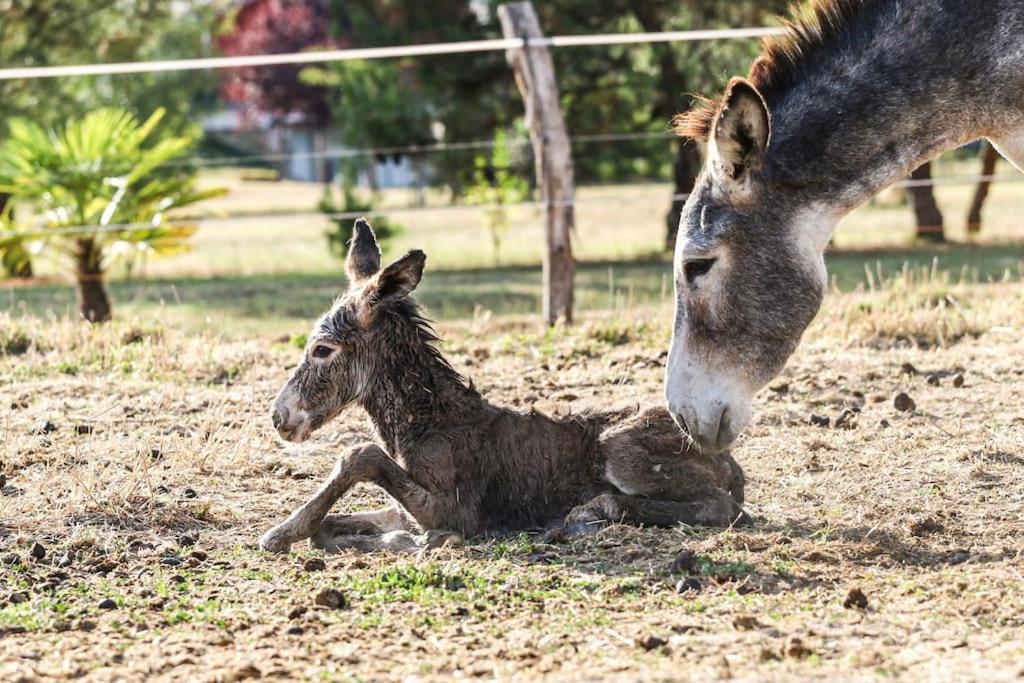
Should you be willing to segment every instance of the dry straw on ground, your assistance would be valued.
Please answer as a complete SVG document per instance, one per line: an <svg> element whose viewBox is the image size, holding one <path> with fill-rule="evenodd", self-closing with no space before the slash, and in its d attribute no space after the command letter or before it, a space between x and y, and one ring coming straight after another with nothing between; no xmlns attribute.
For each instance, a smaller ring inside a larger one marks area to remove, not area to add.
<svg viewBox="0 0 1024 683"><path fill-rule="evenodd" d="M310 446L293 452L274 439L267 407L298 351L282 340L195 337L158 326L117 324L96 331L62 321L0 318L0 424L3 485L0 513L0 681L82 677L87 680L237 680L262 676L362 680L427 680L452 676L620 680L731 677L748 680L869 679L999 680L1024 674L1024 286L951 287L940 281L914 282L904 276L905 289L833 297L785 374L759 397L757 421L734 450L749 474L748 501L758 525L741 531L612 527L580 540L528 534L482 541L413 558L349 553L310 563L311 551L274 558L254 550L256 536L313 491L341 446L368 438L366 422L356 409L342 416ZM641 322L592 318L576 329L541 335L523 323L445 325L448 354L492 397L516 405L563 412L613 400L658 400L667 333L664 313ZM380 493L366 487L344 504L352 510L380 502ZM902 413L892 405L899 391L913 397L915 409Z"/></svg>

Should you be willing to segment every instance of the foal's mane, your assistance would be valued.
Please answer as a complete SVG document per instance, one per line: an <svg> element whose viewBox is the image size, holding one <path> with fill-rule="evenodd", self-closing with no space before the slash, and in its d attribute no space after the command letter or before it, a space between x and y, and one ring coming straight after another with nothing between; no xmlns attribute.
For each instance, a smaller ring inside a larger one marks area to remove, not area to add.
<svg viewBox="0 0 1024 683"><path fill-rule="evenodd" d="M416 338L420 343L423 350L444 376L473 393L478 394L474 384L455 369L441 351L439 347L442 341L433 326L433 321L425 315L421 306L410 296L399 300L393 304L393 311L401 318L411 323Z"/></svg>
<svg viewBox="0 0 1024 683"><path fill-rule="evenodd" d="M810 0L808 3L790 5L791 19L781 19L784 34L763 39L761 56L754 61L748 77L769 105L798 80L805 65L814 60L826 46L842 37L861 14L879 0ZM723 98L713 99L698 97L694 108L673 118L673 128L678 135L695 140L707 140L723 104Z"/></svg>

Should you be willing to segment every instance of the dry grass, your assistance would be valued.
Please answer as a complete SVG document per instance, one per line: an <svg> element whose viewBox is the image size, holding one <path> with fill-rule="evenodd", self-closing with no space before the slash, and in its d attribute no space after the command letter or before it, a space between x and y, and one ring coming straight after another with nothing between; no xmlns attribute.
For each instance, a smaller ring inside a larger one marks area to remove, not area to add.
<svg viewBox="0 0 1024 683"><path fill-rule="evenodd" d="M758 525L744 531L610 527L591 538L551 544L538 535L511 536L411 558L349 553L326 558L326 570L305 571L309 549L281 559L257 552L253 540L314 490L340 447L370 435L359 410L344 414L311 445L295 451L274 439L266 410L298 352L287 340L188 333L151 324L119 323L95 331L66 321L0 317L0 469L6 477L0 512L0 681L82 677L88 680L238 680L255 676L361 680L412 680L457 677L587 679L875 680L1007 680L1024 672L1024 385L1024 285L950 286L939 276L908 273L869 292L832 297L785 374L759 397L756 421L734 452L749 474L748 503ZM661 307L625 318L592 317L575 328L539 334L532 320L473 320L444 324L449 355L492 397L511 404L561 412L611 400L658 400L668 311ZM343 590L350 605L338 611L316 606L313 597L326 586ZM362 508L380 500L379 493L365 487L344 504ZM672 573L672 561L683 547L696 554L692 568ZM914 397L916 410L898 413L891 399L900 390ZM866 610L843 604L855 587L867 597ZM690 574L701 590L677 593L674 586ZM830 428L808 424L811 413L830 419ZM41 561L30 554L36 541L47 551Z"/></svg>

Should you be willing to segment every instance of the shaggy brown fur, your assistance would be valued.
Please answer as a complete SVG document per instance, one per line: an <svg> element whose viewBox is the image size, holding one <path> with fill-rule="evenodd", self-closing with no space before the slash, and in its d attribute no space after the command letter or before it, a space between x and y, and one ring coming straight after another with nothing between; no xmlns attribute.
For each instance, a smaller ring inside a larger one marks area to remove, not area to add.
<svg viewBox="0 0 1024 683"><path fill-rule="evenodd" d="M524 413L489 403L451 367L436 348L437 337L409 295L421 278L425 256L415 251L380 271L379 248L367 223L359 221L350 251L349 268L352 287L312 331L305 357L275 402L274 423L283 437L300 442L351 403L358 403L370 414L379 442L354 447L341 456L331 478L314 498L261 539L262 548L282 552L299 539L312 538L315 545L332 551L342 547L413 549L458 536L550 526L565 521L577 531L607 521L654 525L693 524L724 526L743 520L743 473L730 455L704 455L691 445L664 408L629 408L556 418L533 411ZM375 482L402 506L369 513L325 517L333 503L358 482Z"/></svg>
<svg viewBox="0 0 1024 683"><path fill-rule="evenodd" d="M788 88L798 79L803 65L812 61L824 46L841 39L851 22L875 0L812 0L808 3L791 6L792 19L781 19L785 33L779 36L766 37L762 42L762 55L754 61L747 78L760 93L770 108L774 99ZM713 99L698 97L690 111L679 114L673 120L674 131L680 136L699 141L707 140L724 103L724 97Z"/></svg>

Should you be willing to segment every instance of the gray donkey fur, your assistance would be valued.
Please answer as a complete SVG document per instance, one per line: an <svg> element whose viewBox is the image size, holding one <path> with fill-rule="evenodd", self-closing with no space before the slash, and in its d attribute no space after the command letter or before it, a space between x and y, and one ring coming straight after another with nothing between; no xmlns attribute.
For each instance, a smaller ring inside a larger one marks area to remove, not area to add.
<svg viewBox="0 0 1024 683"><path fill-rule="evenodd" d="M1020 169L1024 171L1024 0L815 0L803 4L783 36L767 39L747 78L733 78L723 95L676 119L679 133L708 143L707 162L682 212L675 254L676 312L665 385L669 410L706 451L726 449L750 420L752 396L781 370L820 307L827 286L823 252L838 220L878 191L942 152L984 136Z"/></svg>
<svg viewBox="0 0 1024 683"><path fill-rule="evenodd" d="M605 521L653 525L689 524L723 526L748 520L742 510L744 474L730 455L704 455L691 445L664 408L616 410L554 418L534 411L522 413L489 403L442 358L435 334L410 296L422 276L426 255L416 250L381 270L379 246L367 222L357 223L347 265L351 287L314 327L303 358L275 402L273 420L282 438L299 443L354 402L369 413L378 441L350 448L340 457L328 481L312 499L261 538L260 546L281 553L298 540L312 538L314 545L331 551L346 547L407 550L489 532L536 528L565 522L575 528ZM362 514L327 516L332 505L358 482L376 482L399 506Z"/></svg>

